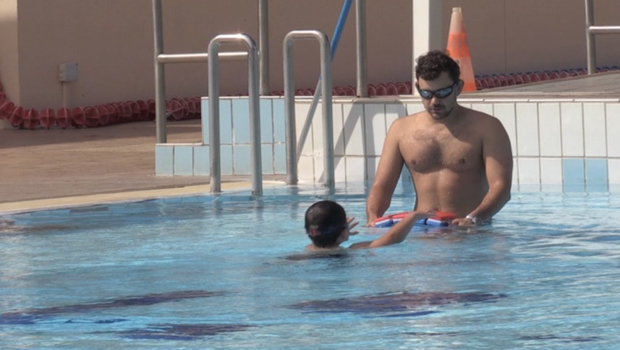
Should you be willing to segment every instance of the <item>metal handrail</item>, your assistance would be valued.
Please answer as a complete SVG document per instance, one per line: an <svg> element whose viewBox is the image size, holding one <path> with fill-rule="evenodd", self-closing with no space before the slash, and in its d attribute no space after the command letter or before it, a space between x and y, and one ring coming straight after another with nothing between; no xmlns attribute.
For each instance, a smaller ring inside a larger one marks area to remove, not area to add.
<svg viewBox="0 0 620 350"><path fill-rule="evenodd" d="M248 48L248 57L249 79L248 83L250 126L250 135L252 182L252 195L262 195L262 175L260 131L259 85L258 74L258 53L256 44L252 38L245 34L226 34L217 36L210 41L208 48L208 52L211 57L217 57L219 53L219 45L223 43L244 42ZM220 134L219 85L219 60L211 59L208 64L208 76L210 123L210 164L211 178L210 185L212 194L221 192Z"/></svg>
<svg viewBox="0 0 620 350"><path fill-rule="evenodd" d="M595 34L620 34L620 26L594 26L594 9L593 0L585 0L586 28L587 59L588 70L588 74L592 74L596 73L597 66L596 61L596 55Z"/></svg>
<svg viewBox="0 0 620 350"><path fill-rule="evenodd" d="M166 64L169 63L191 63L208 62L209 54L207 53L195 53L191 54L161 54L157 56L158 62ZM221 52L217 55L219 59L236 60L245 60L248 56L247 52L241 51L243 52Z"/></svg>
<svg viewBox="0 0 620 350"><path fill-rule="evenodd" d="M291 59L293 55L293 42L297 39L317 39L320 45L321 63L321 80L323 103L322 102L323 116L323 121L325 186L331 189L335 188L334 163L333 126L332 104L331 53L329 40L323 32L316 30L291 31L284 37L284 48L283 52L284 62L284 84L286 127L286 141L287 147L286 151L287 163L287 184L293 185L297 184L298 179L297 172L297 163L295 113L295 101L294 86L293 63Z"/></svg>
<svg viewBox="0 0 620 350"><path fill-rule="evenodd" d="M156 123L156 135L157 143L167 143L166 119L165 82L165 64L174 63L183 63L208 62L209 53L173 54L164 54L163 35L162 4L162 0L152 0L153 10L154 38L155 63L155 87ZM241 59L245 59L249 56L247 52L223 52L218 54L218 58L234 60Z"/></svg>

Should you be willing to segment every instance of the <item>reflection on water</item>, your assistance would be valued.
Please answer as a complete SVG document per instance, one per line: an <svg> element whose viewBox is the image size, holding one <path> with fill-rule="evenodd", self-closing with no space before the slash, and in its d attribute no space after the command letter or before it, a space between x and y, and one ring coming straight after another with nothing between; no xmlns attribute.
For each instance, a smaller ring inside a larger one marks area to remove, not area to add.
<svg viewBox="0 0 620 350"><path fill-rule="evenodd" d="M109 333L116 334L124 338L137 339L172 340L188 341L197 339L208 336L214 336L223 333L245 331L253 326L242 324L155 324L150 325L146 328L128 330L116 332L96 332L93 334L102 333Z"/></svg>
<svg viewBox="0 0 620 350"><path fill-rule="evenodd" d="M422 308L426 306L434 306L459 303L484 302L492 302L507 296L502 294L480 293L473 292L469 293L424 292L420 293L413 293L404 292L400 293L395 293L365 296L354 298L346 298L326 300L307 301L289 306L291 308L311 312L329 312L338 313L342 312L365 313L399 312L413 310Z"/></svg>
<svg viewBox="0 0 620 350"><path fill-rule="evenodd" d="M37 233L47 233L55 231L71 229L75 227L64 225L39 225L35 226L25 225L20 225L16 224L13 220L0 220L0 235L7 234L14 234Z"/></svg>
<svg viewBox="0 0 620 350"><path fill-rule="evenodd" d="M222 292L217 292L197 290L195 291L180 291L165 293L155 293L138 296L134 296L121 298L103 302L86 304L78 304L44 308L31 309L13 312L4 313L0 315L0 324L31 324L43 318L53 317L69 313L84 313L97 310L127 307L152 305L167 302L179 301L186 299L203 298L222 295Z"/></svg>

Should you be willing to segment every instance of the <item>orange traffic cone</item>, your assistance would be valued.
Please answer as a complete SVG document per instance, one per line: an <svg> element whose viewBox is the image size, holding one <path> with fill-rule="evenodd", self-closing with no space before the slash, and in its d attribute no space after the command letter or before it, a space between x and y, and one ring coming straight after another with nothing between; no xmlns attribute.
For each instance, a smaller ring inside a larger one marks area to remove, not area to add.
<svg viewBox="0 0 620 350"><path fill-rule="evenodd" d="M448 54L459 64L461 71L461 78L464 82L464 92L477 90L475 80L470 51L467 41L467 37L464 25L462 12L460 7L454 7L451 18L447 48Z"/></svg>

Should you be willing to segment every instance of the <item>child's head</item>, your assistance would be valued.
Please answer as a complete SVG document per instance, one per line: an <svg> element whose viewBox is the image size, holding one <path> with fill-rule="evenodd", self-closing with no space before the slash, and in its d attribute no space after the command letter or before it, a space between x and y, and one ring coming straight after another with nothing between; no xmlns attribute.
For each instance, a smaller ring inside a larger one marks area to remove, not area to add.
<svg viewBox="0 0 620 350"><path fill-rule="evenodd" d="M347 231L348 225L346 214L344 208L333 201L325 200L312 204L305 213L305 226L306 232L316 247L325 248L338 246L342 242L348 240L348 235L342 233Z"/></svg>

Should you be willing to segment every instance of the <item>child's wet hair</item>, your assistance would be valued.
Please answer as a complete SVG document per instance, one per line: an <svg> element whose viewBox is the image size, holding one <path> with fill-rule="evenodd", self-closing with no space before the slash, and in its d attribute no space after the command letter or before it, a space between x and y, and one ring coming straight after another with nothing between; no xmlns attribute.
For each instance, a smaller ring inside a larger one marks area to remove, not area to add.
<svg viewBox="0 0 620 350"><path fill-rule="evenodd" d="M333 201L327 200L323 200L315 203L308 208L305 214L305 226L306 232L316 247L327 247L335 245L341 233L348 225L345 211L343 207Z"/></svg>

